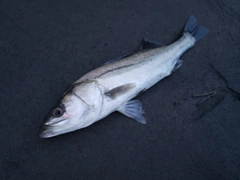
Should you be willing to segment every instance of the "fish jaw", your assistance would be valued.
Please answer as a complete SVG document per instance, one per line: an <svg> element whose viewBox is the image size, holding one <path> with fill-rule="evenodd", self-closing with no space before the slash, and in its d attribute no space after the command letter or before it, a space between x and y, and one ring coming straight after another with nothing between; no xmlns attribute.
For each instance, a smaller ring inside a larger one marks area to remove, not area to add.
<svg viewBox="0 0 240 180"><path fill-rule="evenodd" d="M39 136L42 138L48 138L56 136L62 134L69 132L74 131L73 127L68 125L67 120L68 122L67 118L66 120L64 120L60 122L53 125L43 125L40 131ZM65 126L69 126L68 128Z"/></svg>
<svg viewBox="0 0 240 180"><path fill-rule="evenodd" d="M39 134L41 138L47 138L52 137L74 131L88 126L95 122L98 118L100 112L102 108L102 93L101 89L96 81L88 81L81 83L77 84L68 92L64 95L60 105L56 108L63 107L63 114L59 117L55 116L54 112L48 115L42 126Z"/></svg>

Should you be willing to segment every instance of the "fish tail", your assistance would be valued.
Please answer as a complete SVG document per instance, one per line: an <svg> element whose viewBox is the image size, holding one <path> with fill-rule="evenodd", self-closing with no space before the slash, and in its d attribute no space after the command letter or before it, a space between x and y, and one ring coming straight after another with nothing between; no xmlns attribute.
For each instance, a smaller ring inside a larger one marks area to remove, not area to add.
<svg viewBox="0 0 240 180"><path fill-rule="evenodd" d="M196 42L203 38L208 32L209 30L204 27L200 25L199 26L197 20L192 14L187 21L185 26L184 28L184 32L188 32L195 38Z"/></svg>

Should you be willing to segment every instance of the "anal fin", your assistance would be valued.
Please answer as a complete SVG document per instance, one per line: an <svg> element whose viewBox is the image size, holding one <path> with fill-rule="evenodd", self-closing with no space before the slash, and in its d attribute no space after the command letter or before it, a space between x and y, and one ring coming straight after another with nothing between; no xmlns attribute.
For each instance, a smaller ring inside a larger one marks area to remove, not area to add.
<svg viewBox="0 0 240 180"><path fill-rule="evenodd" d="M178 59L172 71L173 72L177 70L179 68L180 68L183 62L183 60Z"/></svg>
<svg viewBox="0 0 240 180"><path fill-rule="evenodd" d="M130 118L134 119L139 122L143 124L146 124L146 120L143 115L144 113L143 109L142 108L142 103L140 101L136 100L132 100L130 101L129 101L124 104L120 107L119 107L118 111Z"/></svg>

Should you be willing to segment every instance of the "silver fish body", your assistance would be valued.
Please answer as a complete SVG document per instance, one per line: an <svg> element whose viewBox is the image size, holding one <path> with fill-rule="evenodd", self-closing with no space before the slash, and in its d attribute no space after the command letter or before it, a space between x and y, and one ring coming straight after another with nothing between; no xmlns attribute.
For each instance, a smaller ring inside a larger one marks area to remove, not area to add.
<svg viewBox="0 0 240 180"><path fill-rule="evenodd" d="M86 127L116 111L117 111L144 124L146 123L143 113L142 104L137 100L131 100L140 93L146 90L165 77L170 75L170 74L181 66L182 62L179 58L185 51L194 46L195 42L202 38L207 32L207 30L201 26L197 25L196 20L192 15L186 23L183 35L180 39L170 45L152 49L150 50L144 50L115 62L100 67L88 73L73 83L72 87L64 94L62 99L58 106L53 111L43 124L40 134L40 137L46 138L73 131Z"/></svg>
<svg viewBox="0 0 240 180"><path fill-rule="evenodd" d="M179 58L185 51L193 46L195 42L195 39L189 33L185 33L182 38L170 45L143 52L136 53L135 55L126 58L122 60L96 69L87 74L75 82L76 83L83 82L87 80L95 80L99 86L103 88L103 106L102 110L99 115L99 120L106 116L115 111L124 103L130 100L134 97L141 92L146 90L165 77L171 74ZM112 100L108 96L104 94L110 90L115 88L124 86L125 85L132 85L133 87L119 97Z"/></svg>

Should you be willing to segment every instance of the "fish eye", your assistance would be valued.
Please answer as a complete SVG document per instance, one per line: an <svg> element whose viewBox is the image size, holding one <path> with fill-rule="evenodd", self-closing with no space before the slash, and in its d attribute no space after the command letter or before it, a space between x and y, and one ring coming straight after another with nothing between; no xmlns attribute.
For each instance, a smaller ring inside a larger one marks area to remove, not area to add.
<svg viewBox="0 0 240 180"><path fill-rule="evenodd" d="M63 115L63 111L60 107L56 107L53 111L52 113L55 117L59 117Z"/></svg>

